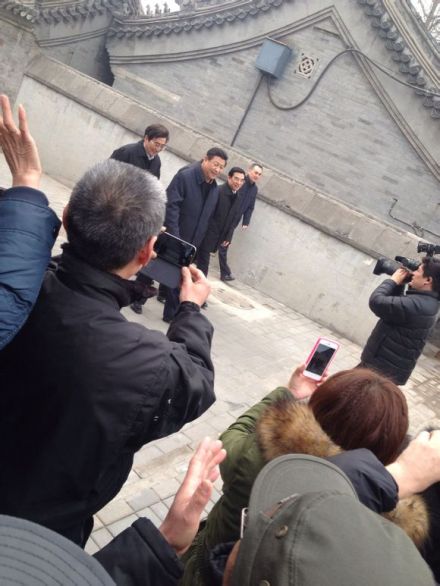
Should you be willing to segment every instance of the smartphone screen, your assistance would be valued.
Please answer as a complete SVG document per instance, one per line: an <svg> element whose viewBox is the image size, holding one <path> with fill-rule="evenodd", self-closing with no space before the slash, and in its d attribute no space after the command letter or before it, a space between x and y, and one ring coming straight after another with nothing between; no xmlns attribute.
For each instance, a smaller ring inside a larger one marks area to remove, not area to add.
<svg viewBox="0 0 440 586"><path fill-rule="evenodd" d="M172 264L181 267L190 265L194 257L196 248L191 244L184 241L167 233L161 233L158 237L154 247L155 251L160 258Z"/></svg>
<svg viewBox="0 0 440 586"><path fill-rule="evenodd" d="M320 376L323 374L326 368L333 356L336 351L336 348L329 347L321 342L318 345L311 359L306 368L307 371L313 374Z"/></svg>

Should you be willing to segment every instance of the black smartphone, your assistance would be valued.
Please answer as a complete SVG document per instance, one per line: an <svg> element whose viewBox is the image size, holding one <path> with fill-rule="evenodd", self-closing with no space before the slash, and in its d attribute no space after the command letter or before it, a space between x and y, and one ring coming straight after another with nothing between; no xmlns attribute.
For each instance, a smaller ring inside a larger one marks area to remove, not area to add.
<svg viewBox="0 0 440 586"><path fill-rule="evenodd" d="M159 235L154 246L157 257L149 262L142 270L142 273L156 281L170 288L176 288L180 286L181 274L181 268L185 266L189 266L194 260L196 252L196 247L190 243L183 240L166 232L159 233Z"/></svg>
<svg viewBox="0 0 440 586"><path fill-rule="evenodd" d="M157 257L180 268L184 266L189 266L194 259L196 252L196 247L193 245L181 239L166 232L159 233L159 235L154 246Z"/></svg>

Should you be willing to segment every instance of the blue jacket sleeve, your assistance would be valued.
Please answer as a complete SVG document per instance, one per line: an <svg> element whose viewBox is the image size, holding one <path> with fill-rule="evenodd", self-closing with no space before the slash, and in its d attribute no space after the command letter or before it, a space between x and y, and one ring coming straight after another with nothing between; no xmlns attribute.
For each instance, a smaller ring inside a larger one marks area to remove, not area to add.
<svg viewBox="0 0 440 586"><path fill-rule="evenodd" d="M49 208L46 196L40 191L26 187L16 187L5 191L0 197L0 349L7 345L25 322L37 298L46 268L49 262L51 251L59 230L60 222L55 213Z"/></svg>
<svg viewBox="0 0 440 586"><path fill-rule="evenodd" d="M147 518L141 518L130 527L117 536L94 556L106 570L118 586L142 586L147 585L176 586L183 573L183 566L174 551L161 534Z"/></svg>

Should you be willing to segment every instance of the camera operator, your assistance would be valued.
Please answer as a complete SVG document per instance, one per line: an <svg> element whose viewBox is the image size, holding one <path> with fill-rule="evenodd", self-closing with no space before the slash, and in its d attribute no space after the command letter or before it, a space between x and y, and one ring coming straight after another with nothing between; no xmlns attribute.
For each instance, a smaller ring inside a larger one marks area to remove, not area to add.
<svg viewBox="0 0 440 586"><path fill-rule="evenodd" d="M371 368L387 376L399 385L405 384L409 378L424 347L426 340L436 321L440 298L440 260L426 255L414 273L403 267L398 268L389 279L387 279L374 290L369 301L370 309L380 318L369 337L361 356L361 366ZM405 294L405 283L409 283L409 287Z"/></svg>

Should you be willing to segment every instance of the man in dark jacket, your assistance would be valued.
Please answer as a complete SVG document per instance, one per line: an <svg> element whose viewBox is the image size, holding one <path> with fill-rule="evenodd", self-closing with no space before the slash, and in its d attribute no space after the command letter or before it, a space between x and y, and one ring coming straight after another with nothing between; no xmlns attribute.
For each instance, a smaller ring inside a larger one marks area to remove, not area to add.
<svg viewBox="0 0 440 586"><path fill-rule="evenodd" d="M235 227L242 221L242 230L247 230L254 210L258 189L256 184L262 176L263 169L262 166L255 162L250 165L243 185L240 190L239 196L240 206L240 212ZM224 246L220 245L218 250L219 254L220 276L221 280L226 282L235 280L227 261L228 246Z"/></svg>
<svg viewBox="0 0 440 586"><path fill-rule="evenodd" d="M165 221L165 225L168 232L192 244L198 249L205 236L209 221L216 207L218 199L218 187L215 179L225 167L228 156L221 148L214 147L208 150L203 160L180 169L173 178L167 189L167 201ZM163 316L164 321L170 322L178 310L179 304L179 289L166 289L166 299Z"/></svg>
<svg viewBox="0 0 440 586"><path fill-rule="evenodd" d="M211 252L216 252L220 247L227 248L230 244L234 230L240 218L241 212L241 202L239 191L245 180L245 173L243 169L239 167L232 167L228 174L227 182L219 188L219 196L217 206L208 226L207 233L198 250L197 255L197 267L207 276L208 272ZM219 256L221 275L225 274L225 268L222 264L222 256Z"/></svg>
<svg viewBox="0 0 440 586"><path fill-rule="evenodd" d="M160 179L161 161L159 154L166 146L169 139L169 132L167 128L160 124L154 124L146 127L143 140L125 145L114 151L111 156L112 159L131 164L142 169L146 170L159 179Z"/></svg>
<svg viewBox="0 0 440 586"><path fill-rule="evenodd" d="M0 144L12 174L12 188L0 191L0 350L9 343L25 322L37 298L46 269L50 259L50 254L59 230L60 222L56 215L49 207L47 198L39 189L41 174L41 166L35 143L29 132L24 108L19 107L19 129L15 126L9 101L3 94L0 99L3 114L0 118Z"/></svg>
<svg viewBox="0 0 440 586"><path fill-rule="evenodd" d="M159 153L166 148L169 138L169 132L167 128L160 124L154 124L146 127L143 141L141 141L123 146L113 152L110 158L127 163L148 171L160 180L161 161ZM157 294L157 290L153 285L155 282L141 271L137 275L136 281L141 285L139 298L133 301L130 306L133 311L138 314L142 314L142 307L148 298L153 297Z"/></svg>
<svg viewBox="0 0 440 586"><path fill-rule="evenodd" d="M203 274L194 267L183 269L179 310L166 336L124 319L119 310L131 302L136 284L129 280L152 257L156 236L163 223L165 193L158 180L150 174L116 161L108 160L91 168L75 186L63 218L68 240L56 271L47 273L38 300L27 323L0 355L0 460L7 471L0 480L0 513L29 519L53 529L83 546L92 528L92 516L116 495L129 474L135 452L148 442L174 432L203 413L214 402L213 373L210 351L213 327L199 311L209 292L209 286Z"/></svg>
<svg viewBox="0 0 440 586"><path fill-rule="evenodd" d="M440 261L426 256L419 267L412 275L408 291L404 294L404 286L410 272L400 267L390 278L386 280L373 291L369 303L370 309L380 318L372 332L361 355L361 365L378 371L392 379L399 386L407 382L425 345L427 337L435 324L439 309L440 291Z"/></svg>

